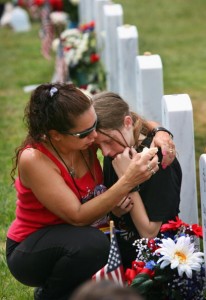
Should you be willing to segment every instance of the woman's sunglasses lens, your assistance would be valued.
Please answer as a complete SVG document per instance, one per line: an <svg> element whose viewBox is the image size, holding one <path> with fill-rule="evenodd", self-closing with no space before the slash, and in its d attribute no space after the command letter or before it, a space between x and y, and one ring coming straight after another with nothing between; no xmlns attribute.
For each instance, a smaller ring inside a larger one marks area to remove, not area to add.
<svg viewBox="0 0 206 300"><path fill-rule="evenodd" d="M89 131L81 134L79 136L80 139L82 139L88 136L94 129L93 129Z"/></svg>

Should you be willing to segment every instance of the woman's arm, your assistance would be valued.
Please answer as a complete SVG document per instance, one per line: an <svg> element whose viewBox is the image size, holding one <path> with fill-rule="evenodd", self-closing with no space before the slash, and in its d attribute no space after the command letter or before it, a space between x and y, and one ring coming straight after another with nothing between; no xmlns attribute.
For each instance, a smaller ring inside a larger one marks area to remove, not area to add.
<svg viewBox="0 0 206 300"><path fill-rule="evenodd" d="M83 204L81 204L79 200L70 188L66 184L60 173L60 171L56 165L47 157L36 149L25 149L21 155L19 161L19 169L20 179L25 186L25 187L30 188L38 200L50 211L62 219L66 222L77 226L81 226L90 224L103 216L113 209L119 202L119 200L125 197L133 187L147 180L151 177L151 173L147 171L147 165L149 161L151 164L156 165L157 161L156 157L152 158L149 153L143 157L139 154L136 153L130 161L129 165L123 176L109 189L104 193Z"/></svg>

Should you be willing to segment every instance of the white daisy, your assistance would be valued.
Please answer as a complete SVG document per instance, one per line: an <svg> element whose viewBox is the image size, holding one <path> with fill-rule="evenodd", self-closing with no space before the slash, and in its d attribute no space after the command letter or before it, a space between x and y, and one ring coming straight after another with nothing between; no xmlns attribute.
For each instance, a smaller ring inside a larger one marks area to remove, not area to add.
<svg viewBox="0 0 206 300"><path fill-rule="evenodd" d="M196 271L200 271L201 265L202 262L203 264L203 258L201 257L205 255L201 252L195 252L194 243L191 243L190 237L182 236L177 240L176 244L171 238L166 239L162 239L162 244L158 245L161 247L154 252L156 253L160 253L162 256L158 261L157 263L161 262L160 268L162 269L166 266L170 264L171 265L171 269L177 268L179 276L182 276L184 272L185 272L188 278L192 278L192 270Z"/></svg>

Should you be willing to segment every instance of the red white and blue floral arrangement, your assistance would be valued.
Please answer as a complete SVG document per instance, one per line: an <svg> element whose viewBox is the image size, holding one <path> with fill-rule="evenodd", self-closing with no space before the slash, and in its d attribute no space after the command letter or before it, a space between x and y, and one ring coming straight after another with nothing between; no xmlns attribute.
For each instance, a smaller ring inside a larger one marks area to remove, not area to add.
<svg viewBox="0 0 206 300"><path fill-rule="evenodd" d="M206 299L204 295L205 279L204 253L199 251L199 238L202 238L202 227L196 224L190 225L185 223L177 217L175 221L169 221L168 223L161 226L160 237L149 239L142 238L135 241L134 246L136 247L137 257L135 261L133 261L131 269L127 269L125 275L128 285L135 289L147 300L201 300Z"/></svg>

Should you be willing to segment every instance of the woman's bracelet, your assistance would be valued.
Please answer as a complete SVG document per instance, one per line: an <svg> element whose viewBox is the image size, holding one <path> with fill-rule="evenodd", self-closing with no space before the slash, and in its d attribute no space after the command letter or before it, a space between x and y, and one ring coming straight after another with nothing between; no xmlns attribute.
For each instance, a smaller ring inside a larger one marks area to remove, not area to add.
<svg viewBox="0 0 206 300"><path fill-rule="evenodd" d="M166 132L171 136L169 137L173 138L173 135L170 131L163 127L156 127L154 128L153 128L149 135L153 137L155 136L155 135L158 131L162 131Z"/></svg>
<svg viewBox="0 0 206 300"><path fill-rule="evenodd" d="M132 189L129 193L135 192L139 192L140 190L140 186L138 185Z"/></svg>

